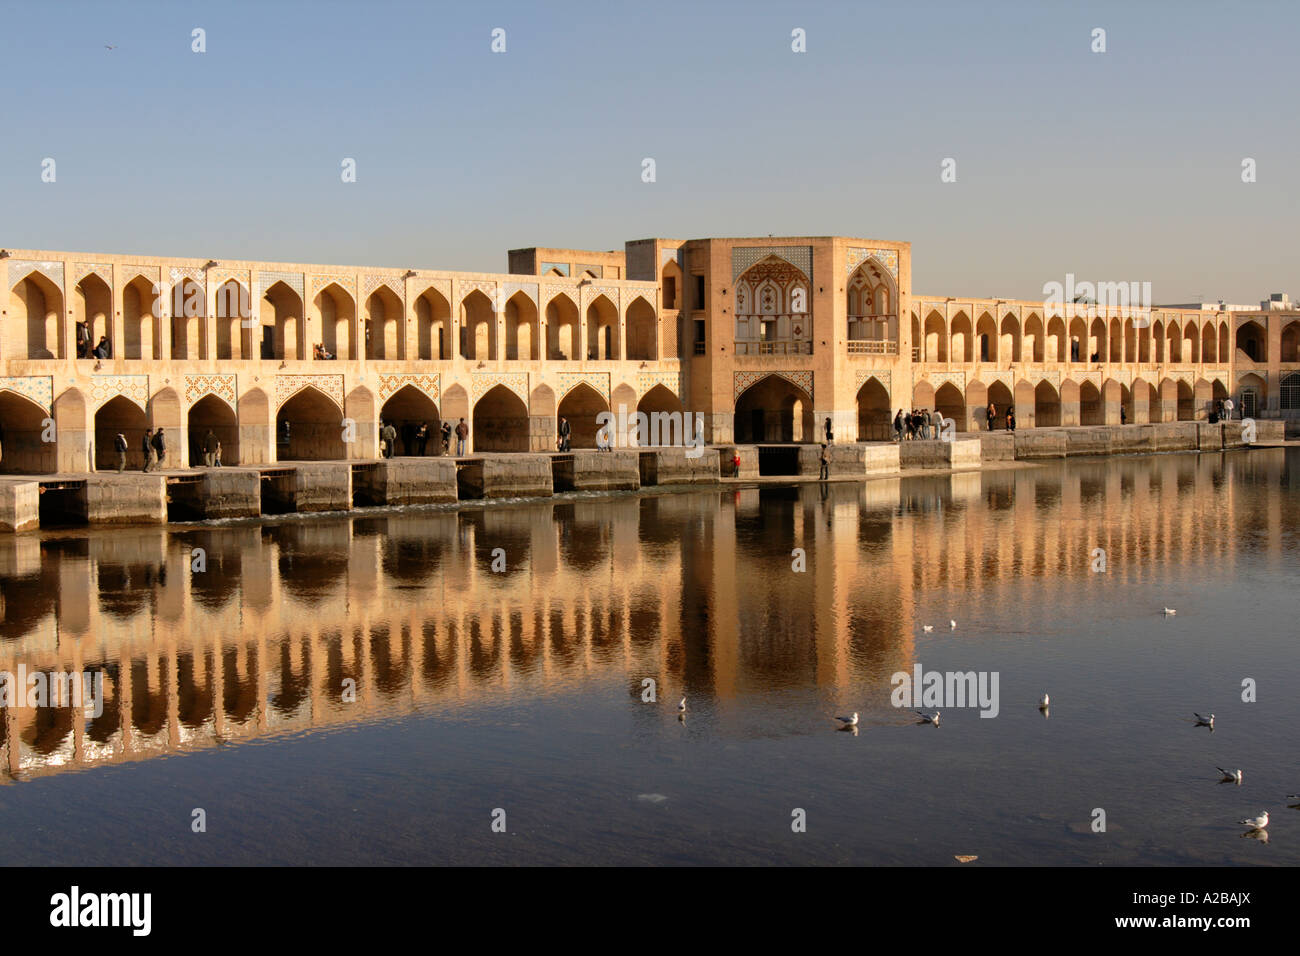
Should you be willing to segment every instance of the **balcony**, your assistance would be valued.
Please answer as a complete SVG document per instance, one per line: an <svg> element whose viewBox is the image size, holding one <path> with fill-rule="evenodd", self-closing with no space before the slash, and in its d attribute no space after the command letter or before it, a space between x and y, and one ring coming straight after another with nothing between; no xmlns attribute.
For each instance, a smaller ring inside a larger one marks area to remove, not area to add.
<svg viewBox="0 0 1300 956"><path fill-rule="evenodd" d="M850 339L847 343L847 350L849 354L890 355L898 355L898 342L872 339ZM917 350L913 349L914 355Z"/></svg>
<svg viewBox="0 0 1300 956"><path fill-rule="evenodd" d="M779 340L775 341L757 340L737 340L734 345L736 355L801 355L812 354L812 341Z"/></svg>

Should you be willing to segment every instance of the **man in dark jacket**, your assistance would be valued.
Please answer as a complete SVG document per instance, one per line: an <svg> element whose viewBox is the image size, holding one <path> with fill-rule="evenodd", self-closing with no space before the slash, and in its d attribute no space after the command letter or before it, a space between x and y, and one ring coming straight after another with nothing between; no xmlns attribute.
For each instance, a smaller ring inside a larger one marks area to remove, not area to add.
<svg viewBox="0 0 1300 956"><path fill-rule="evenodd" d="M120 473L124 471L126 464L126 456L128 448L128 444L125 437L122 433L118 433L114 440L114 447L117 454L118 465L116 470Z"/></svg>
<svg viewBox="0 0 1300 956"><path fill-rule="evenodd" d="M152 440L153 430L147 427L141 442L141 450L143 454L144 461L143 472L148 473L156 462L156 455L153 447Z"/></svg>
<svg viewBox="0 0 1300 956"><path fill-rule="evenodd" d="M465 446L469 433L469 428L464 418L461 418L455 429L455 433L457 438L457 457L463 457L465 453Z"/></svg>
<svg viewBox="0 0 1300 956"><path fill-rule="evenodd" d="M571 427L566 418L561 416L559 426L559 451L566 452L570 450L570 445Z"/></svg>
<svg viewBox="0 0 1300 956"><path fill-rule="evenodd" d="M162 428L158 428L153 435L152 444L157 456L157 465L160 470L164 465L166 449L166 445L163 430Z"/></svg>
<svg viewBox="0 0 1300 956"><path fill-rule="evenodd" d="M218 442L213 431L209 429L204 437L202 445L205 466L210 468L214 466Z"/></svg>

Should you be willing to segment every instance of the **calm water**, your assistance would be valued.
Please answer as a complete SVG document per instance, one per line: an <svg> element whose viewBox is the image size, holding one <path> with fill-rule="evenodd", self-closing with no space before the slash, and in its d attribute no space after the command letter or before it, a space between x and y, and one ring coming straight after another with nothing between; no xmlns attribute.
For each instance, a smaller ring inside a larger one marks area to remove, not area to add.
<svg viewBox="0 0 1300 956"><path fill-rule="evenodd" d="M1261 450L1224 456L1155 456L936 478L606 498L222 526L0 538L0 669L104 670L107 702L98 719L69 708L6 709L0 733L0 861L7 864L690 863L952 864L957 853L991 864L1300 864L1300 814L1283 797L1297 791L1300 452ZM945 707L941 728L921 725L890 703L891 673L924 669L998 672L1000 715ZM1271 810L1270 841L1243 838L1237 819ZM1215 765L1245 770L1244 786L1219 785ZM858 735L837 731L832 715L860 711ZM1217 714L1215 733L1191 725L1192 710ZM643 678L657 681L658 703L641 702ZM1093 808L1106 810L1107 833L1090 832ZM1258 703L1240 701L1245 678L1258 682ZM193 809L206 811L207 833L191 832ZM791 832L793 809L806 811L807 833ZM507 833L491 832L493 809L505 810ZM1093 572L1093 548L1106 550L1107 571ZM791 570L794 548L805 549L806 571ZM191 570L194 548L205 550L206 571ZM1042 691L1052 693L1050 717L1036 709Z"/></svg>

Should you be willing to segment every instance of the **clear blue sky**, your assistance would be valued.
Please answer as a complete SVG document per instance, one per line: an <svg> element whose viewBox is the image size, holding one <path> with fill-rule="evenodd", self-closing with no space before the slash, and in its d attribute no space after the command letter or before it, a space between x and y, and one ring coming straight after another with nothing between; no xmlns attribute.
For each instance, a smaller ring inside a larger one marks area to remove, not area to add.
<svg viewBox="0 0 1300 956"><path fill-rule="evenodd" d="M1300 4L1281 2L659 2L523 3L289 2L2 2L0 72L4 82L0 159L0 246L504 271L507 248L540 245L612 249L633 238L843 233L913 242L915 291L932 294L1036 297L1051 280L1151 281L1158 303L1211 297L1253 303L1272 290L1299 294L1296 250ZM944 157L957 160L957 183L939 182ZM1241 183L1242 158L1257 160L1258 182ZM339 181L344 157L357 160L357 183ZM1107 30L1107 53L1090 52L1094 27ZM190 52L194 27L206 29L207 53ZM495 27L506 29L507 53L489 51ZM43 158L57 162L57 183L40 182ZM657 183L641 182L642 158L657 162ZM790 51L795 27L807 31L807 53Z"/></svg>

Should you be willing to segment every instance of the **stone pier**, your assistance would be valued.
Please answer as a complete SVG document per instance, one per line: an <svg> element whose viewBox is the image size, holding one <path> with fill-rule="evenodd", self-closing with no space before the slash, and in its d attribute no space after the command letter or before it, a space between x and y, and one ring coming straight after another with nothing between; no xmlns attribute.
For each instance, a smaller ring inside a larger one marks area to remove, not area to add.
<svg viewBox="0 0 1300 956"><path fill-rule="evenodd" d="M580 450L552 457L553 486L555 491L598 491L635 490L640 488L639 453L635 450L617 449L610 452Z"/></svg>
<svg viewBox="0 0 1300 956"><path fill-rule="evenodd" d="M545 454L509 454L493 456L488 455L456 460L459 498L488 498L551 497L554 487L550 456Z"/></svg>

